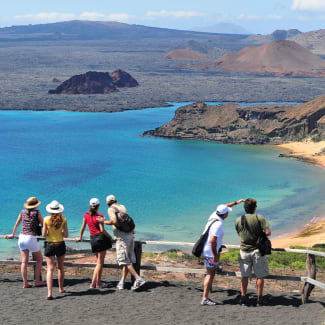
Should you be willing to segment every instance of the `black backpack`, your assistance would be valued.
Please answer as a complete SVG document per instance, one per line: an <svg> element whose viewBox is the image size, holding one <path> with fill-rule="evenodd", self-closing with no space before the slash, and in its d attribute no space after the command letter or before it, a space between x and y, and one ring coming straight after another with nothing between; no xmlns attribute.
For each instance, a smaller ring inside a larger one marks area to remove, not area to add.
<svg viewBox="0 0 325 325"><path fill-rule="evenodd" d="M117 229L123 232L128 233L132 232L135 228L135 224L132 218L126 213L119 211L117 207L112 206L112 207L115 211L115 213L117 220L117 224L115 225Z"/></svg>
<svg viewBox="0 0 325 325"><path fill-rule="evenodd" d="M204 246L209 234L209 231L211 227L214 222L219 221L218 219L217 219L212 222L211 223L208 228L200 237L196 242L193 247L192 252L193 255L197 257L200 257L203 251Z"/></svg>

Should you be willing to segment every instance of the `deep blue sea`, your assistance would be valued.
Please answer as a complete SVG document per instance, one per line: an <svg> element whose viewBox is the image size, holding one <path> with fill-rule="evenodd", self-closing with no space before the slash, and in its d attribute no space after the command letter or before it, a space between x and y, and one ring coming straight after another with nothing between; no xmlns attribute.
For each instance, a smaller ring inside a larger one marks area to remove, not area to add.
<svg viewBox="0 0 325 325"><path fill-rule="evenodd" d="M42 215L46 215L45 205L55 199L64 205L71 237L78 235L84 213L88 208L89 198L98 197L102 203L100 211L106 215L105 197L109 194L115 194L119 202L126 205L130 214L136 221L136 239L194 242L197 239L209 216L219 203L226 203L242 198L252 197L258 199L258 211L270 220L274 235L284 234L299 228L313 218L321 216L325 208L323 197L325 189L325 174L322 168L289 159L277 158L281 150L268 146L228 145L185 140L176 140L142 137L142 132L160 126L173 118L175 109L185 103L177 103L170 107L112 113L80 113L60 111L41 112L31 111L0 111L0 132L1 182L0 193L0 234L10 233L27 197L36 196L42 201L40 208ZM236 206L226 221L224 243L238 243L233 221L243 213L243 206ZM0 240L0 255L12 255L18 252L17 241Z"/></svg>

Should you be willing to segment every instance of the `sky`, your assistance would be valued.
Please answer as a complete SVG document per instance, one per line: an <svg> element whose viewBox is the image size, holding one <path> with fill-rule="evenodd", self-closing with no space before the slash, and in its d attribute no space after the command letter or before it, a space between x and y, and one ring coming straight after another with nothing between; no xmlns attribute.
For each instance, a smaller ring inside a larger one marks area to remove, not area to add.
<svg viewBox="0 0 325 325"><path fill-rule="evenodd" d="M121 0L117 1L101 0L57 0L53 1L35 0L1 0L0 13L0 27L19 25L47 23L72 20L117 21L132 24L139 24L149 26L180 29L190 29L194 27L206 27L222 22L233 23L241 26L252 33L261 34L268 34L277 29L291 29L296 28L304 32L325 28L325 0L200 0L166 0L162 1L144 0Z"/></svg>

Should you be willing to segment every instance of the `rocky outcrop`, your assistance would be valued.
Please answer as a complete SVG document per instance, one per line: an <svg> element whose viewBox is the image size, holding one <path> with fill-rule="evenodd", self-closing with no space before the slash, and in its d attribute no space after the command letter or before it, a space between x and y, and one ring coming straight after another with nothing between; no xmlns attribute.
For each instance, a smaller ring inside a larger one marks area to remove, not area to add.
<svg viewBox="0 0 325 325"><path fill-rule="evenodd" d="M247 47L240 51L235 53L228 54L213 62L201 65L201 69L213 69L237 72L251 72L257 74L270 74L280 76L314 76L325 77L325 60L322 59L293 41L285 40L280 40L278 41L272 41L260 46L253 46Z"/></svg>
<svg viewBox="0 0 325 325"><path fill-rule="evenodd" d="M174 119L166 124L156 129L145 132L144 135L183 139L196 139L208 141L213 141L225 143L244 144L278 144L292 140L301 140L307 137L314 136L318 136L322 138L324 130L325 110L325 95L304 104L294 105L267 105L245 106L230 103L216 106L207 105L203 102L193 104L182 107L176 110Z"/></svg>
<svg viewBox="0 0 325 325"><path fill-rule="evenodd" d="M49 90L48 94L108 94L114 92L119 92L118 88L127 87L134 87L138 86L138 83L131 75L124 71L119 69L111 73L107 72L100 72L90 71L84 74L74 76L60 84L57 88L53 90Z"/></svg>

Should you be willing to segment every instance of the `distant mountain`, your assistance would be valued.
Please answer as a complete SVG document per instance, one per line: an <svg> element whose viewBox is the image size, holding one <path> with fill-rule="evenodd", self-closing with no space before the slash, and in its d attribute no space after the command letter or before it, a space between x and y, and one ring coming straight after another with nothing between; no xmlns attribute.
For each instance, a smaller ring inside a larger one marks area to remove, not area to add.
<svg viewBox="0 0 325 325"><path fill-rule="evenodd" d="M181 60L186 61L205 61L210 59L205 55L201 53L194 51L186 49L177 49L175 50L170 51L164 55L163 56L164 59L166 59Z"/></svg>
<svg viewBox="0 0 325 325"><path fill-rule="evenodd" d="M289 30L276 30L270 35L272 40L285 40L289 38L293 37L297 35L302 34L302 32L297 29L291 29Z"/></svg>
<svg viewBox="0 0 325 325"><path fill-rule="evenodd" d="M5 27L7 28L0 28L0 40L84 40L106 39L119 40L131 40L147 38L181 38L185 39L194 38L200 38L204 33L192 31L186 31L163 28L150 27L139 25L133 25L116 22L108 22L80 21L76 20L72 21L45 24ZM238 35L238 38L246 37Z"/></svg>
<svg viewBox="0 0 325 325"><path fill-rule="evenodd" d="M197 27L191 28L191 30L201 32L215 33L234 34L247 34L245 35L251 34L250 32L243 27L239 25L231 23L226 23L222 22L209 26L201 27Z"/></svg>
<svg viewBox="0 0 325 325"><path fill-rule="evenodd" d="M299 76L320 76L325 77L325 61L293 41L285 40L278 41L272 41L260 46L255 46L247 47L240 51L235 53L228 54L213 62L201 66L205 69L214 68L227 71L236 71L234 72L245 71L260 74L272 74L280 76L284 75Z"/></svg>
<svg viewBox="0 0 325 325"><path fill-rule="evenodd" d="M308 32L293 36L293 37L289 38L294 41L313 52L314 54L321 55L325 56L325 28L320 30Z"/></svg>
<svg viewBox="0 0 325 325"><path fill-rule="evenodd" d="M65 81L61 84L54 90L49 90L48 94L108 94L114 92L119 92L118 88L127 87L134 87L138 86L138 83L131 75L124 71L119 69L111 73L107 72L102 72L90 71L84 74L76 75Z"/></svg>

